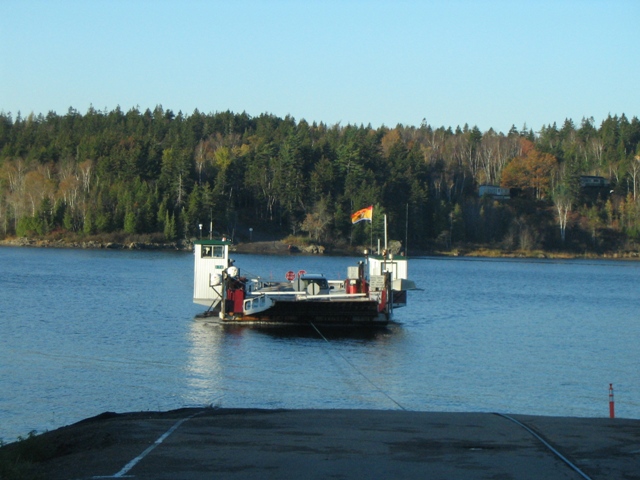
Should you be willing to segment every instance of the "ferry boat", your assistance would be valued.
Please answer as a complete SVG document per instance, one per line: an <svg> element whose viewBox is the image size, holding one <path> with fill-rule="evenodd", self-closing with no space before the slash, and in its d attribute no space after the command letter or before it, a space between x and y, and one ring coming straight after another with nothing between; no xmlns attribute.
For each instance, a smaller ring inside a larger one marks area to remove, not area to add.
<svg viewBox="0 0 640 480"><path fill-rule="evenodd" d="M221 322L231 324L289 324L293 325L312 324L319 326L385 326L391 320L395 309L407 305L407 291L416 287L407 277L407 258L390 254L371 255L365 250L365 258L356 265L348 267L345 278L332 280L319 273L311 274L304 271L285 273L286 281L279 282L267 281L258 276L245 274L229 257L230 241L208 239L194 241L194 303L209 307L199 317L218 317Z"/></svg>

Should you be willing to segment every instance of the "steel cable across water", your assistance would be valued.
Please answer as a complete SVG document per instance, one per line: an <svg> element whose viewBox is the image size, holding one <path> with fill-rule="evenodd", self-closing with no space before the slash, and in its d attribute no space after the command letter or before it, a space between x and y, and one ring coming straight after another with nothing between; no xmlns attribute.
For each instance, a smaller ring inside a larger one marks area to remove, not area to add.
<svg viewBox="0 0 640 480"><path fill-rule="evenodd" d="M360 375L371 385L378 391L385 396L402 410L407 411L407 409L377 385L369 378L359 369L346 357L339 351L335 350L350 367L352 368ZM312 322L309 323L318 334L328 345L332 346L328 340Z"/></svg>
<svg viewBox="0 0 640 480"><path fill-rule="evenodd" d="M506 419L523 428L539 441L550 451L570 468L583 478L586 480L590 480L592 479L579 468L552 446L538 434L526 425L513 418L508 415L499 413L494 414ZM337 352L347 364L351 367L378 391L385 396L402 410L407 412L407 409L377 385L359 369L345 356L341 352L337 351ZM327 344L332 345L328 340L312 322L309 323L318 334Z"/></svg>

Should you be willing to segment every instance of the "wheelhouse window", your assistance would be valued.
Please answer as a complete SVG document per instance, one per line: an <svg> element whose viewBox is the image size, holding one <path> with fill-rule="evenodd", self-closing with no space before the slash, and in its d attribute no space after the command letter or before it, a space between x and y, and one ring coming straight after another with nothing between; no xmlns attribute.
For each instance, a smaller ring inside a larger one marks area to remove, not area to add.
<svg viewBox="0 0 640 480"><path fill-rule="evenodd" d="M224 258L224 246L220 245L201 245L201 258Z"/></svg>

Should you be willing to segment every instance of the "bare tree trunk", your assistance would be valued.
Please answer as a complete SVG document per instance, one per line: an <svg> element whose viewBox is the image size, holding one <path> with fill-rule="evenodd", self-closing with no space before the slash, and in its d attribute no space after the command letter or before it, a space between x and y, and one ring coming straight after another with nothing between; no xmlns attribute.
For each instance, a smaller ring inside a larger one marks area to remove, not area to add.
<svg viewBox="0 0 640 480"><path fill-rule="evenodd" d="M633 183L633 196L635 202L636 198L637 179L640 172L640 155L636 155L632 161L631 167L630 169L632 177Z"/></svg>
<svg viewBox="0 0 640 480"><path fill-rule="evenodd" d="M566 239L566 233L567 217L570 210L570 205L568 206L562 203L558 203L556 206L558 214L558 218L561 236L562 243L564 244Z"/></svg>

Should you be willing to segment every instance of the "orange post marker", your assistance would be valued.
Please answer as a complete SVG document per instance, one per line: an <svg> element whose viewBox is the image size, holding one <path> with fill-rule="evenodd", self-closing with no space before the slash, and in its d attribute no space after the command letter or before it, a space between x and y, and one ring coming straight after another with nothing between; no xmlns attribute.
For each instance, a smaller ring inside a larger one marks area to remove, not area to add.
<svg viewBox="0 0 640 480"><path fill-rule="evenodd" d="M610 418L615 418L615 413L614 396L612 384L610 384L609 391L609 408Z"/></svg>

